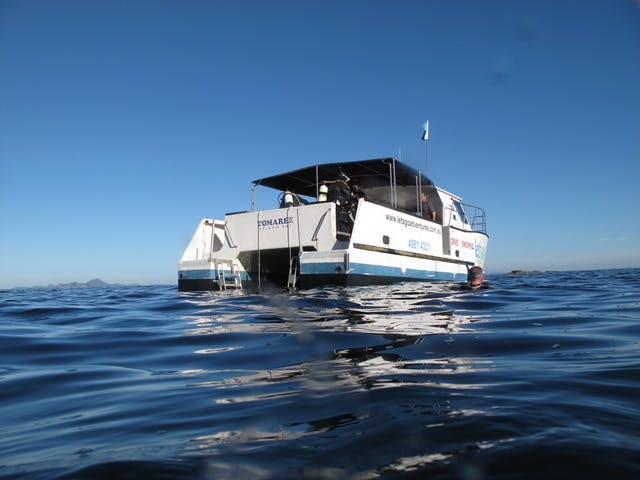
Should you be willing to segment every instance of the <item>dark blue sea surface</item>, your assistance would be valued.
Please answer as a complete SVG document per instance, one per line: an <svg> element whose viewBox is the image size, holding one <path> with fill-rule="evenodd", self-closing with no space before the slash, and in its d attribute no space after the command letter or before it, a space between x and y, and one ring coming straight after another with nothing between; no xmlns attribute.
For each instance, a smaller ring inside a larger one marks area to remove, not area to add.
<svg viewBox="0 0 640 480"><path fill-rule="evenodd" d="M640 269L487 276L489 288L471 292L454 283L411 283L388 286L341 288L329 287L300 291L179 293L175 286L114 287L82 289L17 289L0 291L0 478L116 479L121 478L235 479L512 478L640 478Z"/></svg>

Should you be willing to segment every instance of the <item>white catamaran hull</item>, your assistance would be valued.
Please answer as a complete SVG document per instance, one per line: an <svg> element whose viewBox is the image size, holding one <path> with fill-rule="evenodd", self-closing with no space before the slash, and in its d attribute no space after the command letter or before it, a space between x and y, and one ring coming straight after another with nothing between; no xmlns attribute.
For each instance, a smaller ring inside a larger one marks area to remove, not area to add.
<svg viewBox="0 0 640 480"><path fill-rule="evenodd" d="M466 280L470 268L476 266L483 268L488 238L484 232L438 223L360 198L355 211L350 238L339 235L339 212L334 202L319 202L301 206L226 215L224 222L202 219L179 264L179 289L184 290L202 290L240 288L249 282L258 285L270 282L280 286L308 287L325 284L365 284L403 281L438 280L461 281Z"/></svg>

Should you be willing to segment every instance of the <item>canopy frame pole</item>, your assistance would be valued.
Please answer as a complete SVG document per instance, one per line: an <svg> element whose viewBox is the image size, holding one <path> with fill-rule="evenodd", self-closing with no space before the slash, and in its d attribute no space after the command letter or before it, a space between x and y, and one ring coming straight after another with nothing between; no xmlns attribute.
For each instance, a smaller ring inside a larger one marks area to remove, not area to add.
<svg viewBox="0 0 640 480"><path fill-rule="evenodd" d="M257 185L256 183L252 183L251 196L251 211L255 211L256 209L256 205L255 192Z"/></svg>
<svg viewBox="0 0 640 480"><path fill-rule="evenodd" d="M396 173L395 164L396 160L397 159L393 158L392 165L392 180L393 188L392 186L393 196L393 208L397 208L397 192Z"/></svg>
<svg viewBox="0 0 640 480"><path fill-rule="evenodd" d="M419 206L419 213L421 216L423 215L422 204L421 200L422 194L421 173L420 170L419 172L418 170L418 182L419 200L418 204Z"/></svg>
<svg viewBox="0 0 640 480"><path fill-rule="evenodd" d="M419 185L418 180L418 176L415 177L416 189L416 207L415 211L420 215L421 215L421 207Z"/></svg>
<svg viewBox="0 0 640 480"><path fill-rule="evenodd" d="M390 196L390 206L393 207L393 179L392 166L391 162L388 163L389 167L389 174L390 188L389 192ZM387 163L384 159L382 163Z"/></svg>

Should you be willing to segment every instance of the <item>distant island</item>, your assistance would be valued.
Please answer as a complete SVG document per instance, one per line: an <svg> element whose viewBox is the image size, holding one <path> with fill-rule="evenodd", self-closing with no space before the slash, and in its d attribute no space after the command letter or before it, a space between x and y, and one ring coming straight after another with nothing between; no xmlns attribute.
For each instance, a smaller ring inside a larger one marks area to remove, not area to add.
<svg viewBox="0 0 640 480"><path fill-rule="evenodd" d="M539 270L513 270L509 273L513 275L516 274L532 274L543 273Z"/></svg>
<svg viewBox="0 0 640 480"><path fill-rule="evenodd" d="M101 280L96 278L83 283L81 282L74 282L66 283L50 284L47 286L38 286L32 288L99 288L103 287L114 286L114 284L110 284Z"/></svg>

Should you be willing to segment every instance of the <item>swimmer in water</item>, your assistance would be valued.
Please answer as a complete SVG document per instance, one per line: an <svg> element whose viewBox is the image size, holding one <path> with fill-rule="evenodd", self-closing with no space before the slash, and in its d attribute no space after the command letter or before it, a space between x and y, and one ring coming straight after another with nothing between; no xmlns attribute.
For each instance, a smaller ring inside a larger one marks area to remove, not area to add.
<svg viewBox="0 0 640 480"><path fill-rule="evenodd" d="M482 287L484 278L483 273L483 269L479 266L474 266L469 269L468 274L467 284L469 288L474 289L478 289Z"/></svg>

